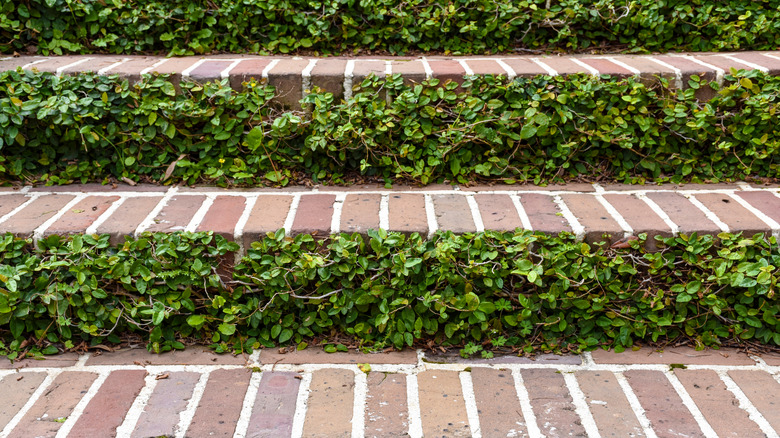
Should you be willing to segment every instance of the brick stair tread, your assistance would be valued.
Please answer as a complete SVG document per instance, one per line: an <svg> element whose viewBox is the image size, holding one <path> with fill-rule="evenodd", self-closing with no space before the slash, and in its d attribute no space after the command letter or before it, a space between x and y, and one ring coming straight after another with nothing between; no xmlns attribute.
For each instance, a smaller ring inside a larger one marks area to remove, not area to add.
<svg viewBox="0 0 780 438"><path fill-rule="evenodd" d="M323 236L340 232L365 234L371 228L430 236L439 229L461 233L487 230L510 231L519 228L554 233L569 231L590 243L602 242L613 243L626 236L641 234L669 236L679 233L717 234L723 232L776 235L780 230L780 186L746 184L662 185L655 186L575 184L541 187L524 185L395 187L391 189L369 185L346 187L227 189L212 187L115 186L94 184L0 189L0 232L38 239L53 234L110 234L115 244L141 232L211 231L238 242L244 249L267 233L283 228L291 235L307 233Z"/></svg>

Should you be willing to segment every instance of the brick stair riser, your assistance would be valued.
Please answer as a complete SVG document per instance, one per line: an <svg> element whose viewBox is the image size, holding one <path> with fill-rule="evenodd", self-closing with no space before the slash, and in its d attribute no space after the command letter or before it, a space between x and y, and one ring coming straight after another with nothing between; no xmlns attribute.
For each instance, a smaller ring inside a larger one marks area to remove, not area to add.
<svg viewBox="0 0 780 438"><path fill-rule="evenodd" d="M501 75L509 78L548 75L590 74L621 77L638 76L643 82L651 83L663 76L674 88L688 88L688 81L694 74L706 80L721 82L731 69L758 70L774 75L780 73L780 51L707 54L695 53L691 54L533 57L471 57L389 58L310 58L234 56L167 58L144 56L118 56L88 55L53 57L21 57L0 59L0 71L21 68L63 74L91 71L103 75L116 74L137 82L142 74L158 72L172 74L176 82L184 78L200 82L227 79L233 89L241 89L242 83L252 78L267 82L277 88L278 102L283 106L295 108L300 106L299 102L315 85L339 97L351 97L353 87L371 74L381 76L400 73L408 83L419 82L431 78L461 82L464 77L472 75ZM707 86L696 91L699 99L709 99L714 91Z"/></svg>

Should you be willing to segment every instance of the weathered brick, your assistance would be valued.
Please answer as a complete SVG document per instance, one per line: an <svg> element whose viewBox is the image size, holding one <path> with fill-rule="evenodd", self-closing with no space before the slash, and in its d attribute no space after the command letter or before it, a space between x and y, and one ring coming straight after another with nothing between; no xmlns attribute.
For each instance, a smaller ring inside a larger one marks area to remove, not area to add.
<svg viewBox="0 0 780 438"><path fill-rule="evenodd" d="M358 351L327 353L321 348L317 347L310 347L300 351L294 351L283 353L275 349L263 349L260 355L260 363L265 364L357 364L361 363L378 364L417 364L417 356L415 350L410 350L396 351L388 353L363 353Z"/></svg>
<svg viewBox="0 0 780 438"><path fill-rule="evenodd" d="M79 202L67 211L44 231L44 236L56 235L83 234L89 226L93 224L113 203L120 199L118 196L89 196Z"/></svg>
<svg viewBox="0 0 780 438"><path fill-rule="evenodd" d="M279 61L268 73L268 83L276 88L278 94L275 100L285 108L296 109L300 109L301 106L299 102L302 98L302 73L308 64L308 60L287 58Z"/></svg>
<svg viewBox="0 0 780 438"><path fill-rule="evenodd" d="M190 67L200 59L196 57L182 57L180 58L169 58L163 63L154 68L154 69L148 73L166 74L170 74L169 80L175 84L179 83L181 79L181 72Z"/></svg>
<svg viewBox="0 0 780 438"><path fill-rule="evenodd" d="M491 75L500 76L498 75L506 76L506 72L495 60L491 59L469 60L467 57L464 61L469 67L475 75Z"/></svg>
<svg viewBox="0 0 780 438"><path fill-rule="evenodd" d="M659 438L688 437L704 437L704 435L690 412L685 406L669 381L661 371L645 370L631 370L623 373L645 412L646 417Z"/></svg>
<svg viewBox="0 0 780 438"><path fill-rule="evenodd" d="M706 63L714 66L723 70L726 74L730 73L731 69L740 70L753 70L752 67L717 54L710 55L700 54L695 54L694 57Z"/></svg>
<svg viewBox="0 0 780 438"><path fill-rule="evenodd" d="M678 69L680 72L683 88L689 88L689 81L693 75L697 75L702 81L701 87L696 91L695 96L701 100L708 100L713 97L715 93L710 86L703 83L716 80L716 72L713 68L706 67L685 58L677 56L662 56L652 57Z"/></svg>
<svg viewBox="0 0 780 438"><path fill-rule="evenodd" d="M0 230L24 237L29 237L35 229L53 216L69 202L74 199L74 196L53 194L41 196L26 206L12 217L0 224Z"/></svg>
<svg viewBox="0 0 780 438"><path fill-rule="evenodd" d="M221 369L211 372L204 392L194 416L187 430L187 436L200 437L213 436L232 437L240 414L252 371L245 369Z"/></svg>
<svg viewBox="0 0 780 438"><path fill-rule="evenodd" d="M493 194L478 194L473 197L478 205L481 217L485 230L511 231L523 227L522 223L512 200L509 195Z"/></svg>
<svg viewBox="0 0 780 438"><path fill-rule="evenodd" d="M676 75L673 69L651 61L647 57L635 56L622 56L614 58L638 70L640 79L644 84L653 84L658 82L658 78L662 78L666 79L671 87L676 87Z"/></svg>
<svg viewBox="0 0 780 438"><path fill-rule="evenodd" d="M190 372L168 372L168 378L158 380L155 388L141 414L131 435L134 438L140 438L166 436L174 436L181 412L185 410L192 395L195 387L200 377L200 373Z"/></svg>
<svg viewBox="0 0 780 438"><path fill-rule="evenodd" d="M91 72L95 73L102 69L122 60L125 57L109 56L99 56L91 60L72 67L65 68L61 70L61 74L71 74L76 73Z"/></svg>
<svg viewBox="0 0 780 438"><path fill-rule="evenodd" d="M38 60L42 60L42 57L34 56L19 56L17 57L8 57L4 59L0 59L0 71L15 71L17 67L21 67L28 64Z"/></svg>
<svg viewBox="0 0 780 438"><path fill-rule="evenodd" d="M621 66L606 59L581 58L580 61L596 69L600 75L609 75L618 78L626 78L634 75L631 71Z"/></svg>
<svg viewBox="0 0 780 438"><path fill-rule="evenodd" d="M626 397L612 372L606 371L581 371L576 373L579 385L582 391L602 437L637 437L644 436L643 430Z"/></svg>
<svg viewBox="0 0 780 438"><path fill-rule="evenodd" d="M231 88L235 90L243 90L243 82L248 82L253 78L259 83L262 79L262 73L266 67L270 64L271 59L246 59L243 60L229 72L229 80Z"/></svg>
<svg viewBox="0 0 780 438"><path fill-rule="evenodd" d="M572 231L571 227L568 222L562 215L559 208L555 203L553 197L549 195L530 193L520 195L520 202L524 209L528 217L533 230L553 234L557 234L563 231Z"/></svg>
<svg viewBox="0 0 780 438"><path fill-rule="evenodd" d="M471 435L462 389L458 372L450 371L429 370L417 374L419 393L419 401L423 434L427 437L467 437Z"/></svg>
<svg viewBox="0 0 780 438"><path fill-rule="evenodd" d="M102 436L112 436L123 422L127 412L145 384L146 370L118 370L110 373L98 391L90 401L76 423L71 430L68 436L75 438L90 438Z"/></svg>
<svg viewBox="0 0 780 438"><path fill-rule="evenodd" d="M10 194L0 196L0 217L4 216L20 206L30 198L22 194ZM1 224L0 228L2 228Z"/></svg>
<svg viewBox="0 0 780 438"><path fill-rule="evenodd" d="M506 58L501 60L511 67L514 71L517 77L528 77L528 78L540 75L544 75L548 74L546 70L534 62L529 59L519 58Z"/></svg>
<svg viewBox="0 0 780 438"><path fill-rule="evenodd" d="M653 236L659 235L666 237L671 237L672 233L670 228L657 213L654 212L645 202L634 195L620 194L604 194L604 199L611 204L631 227L635 233L647 233L647 238L646 245L649 249L653 250L657 248L656 241Z"/></svg>
<svg viewBox="0 0 780 438"><path fill-rule="evenodd" d="M439 229L450 231L457 233L475 232L476 230L471 210L465 196L452 194L438 194L431 196L433 201L436 219Z"/></svg>
<svg viewBox="0 0 780 438"><path fill-rule="evenodd" d="M360 60L355 62L352 75L353 79L353 86L359 85L368 77L373 74L375 76L379 78L385 78L386 66L385 61L377 60Z"/></svg>
<svg viewBox="0 0 780 438"><path fill-rule="evenodd" d="M207 348L190 347L184 350L175 350L158 354L149 352L144 348L131 348L92 356L86 361L87 365L117 365L137 363L141 365L246 365L247 357L240 355L234 356L230 354L217 354Z"/></svg>
<svg viewBox="0 0 780 438"><path fill-rule="evenodd" d="M365 435L369 437L396 436L405 436L408 430L408 414L406 384L406 378L405 374L372 372L367 377L368 389L366 399L365 422Z"/></svg>
<svg viewBox="0 0 780 438"><path fill-rule="evenodd" d="M584 67L576 63L565 57L545 57L537 59L552 68L559 75L582 74L580 73L590 74L590 72Z"/></svg>
<svg viewBox="0 0 780 438"><path fill-rule="evenodd" d="M582 363L580 355L570 354L566 355L546 354L539 354L532 357L522 357L514 354L504 355L497 355L489 359L478 357L463 358L457 351L449 351L441 354L431 353L426 353L423 360L432 363L444 363L467 364L471 365L476 364L489 364L495 366L500 366L504 364L547 364L570 365L579 365Z"/></svg>
<svg viewBox="0 0 780 438"><path fill-rule="evenodd" d="M307 405L307 413L303 430L303 437L351 437L354 399L354 374L351 370L335 369L324 369L313 372L310 388L310 393Z"/></svg>
<svg viewBox="0 0 780 438"><path fill-rule="evenodd" d="M771 233L769 226L760 219L729 196L721 193L703 193L695 195L696 199L716 215L720 220L728 225L730 232L742 232L746 236L751 236L757 233Z"/></svg>
<svg viewBox="0 0 780 438"><path fill-rule="evenodd" d="M731 55L737 58L761 66L767 69L770 75L780 75L780 59L770 57L758 52L738 52Z"/></svg>
<svg viewBox="0 0 780 438"><path fill-rule="evenodd" d="M228 60L207 60L191 71L189 73L190 78L200 83L204 83L210 81L221 80L221 72L230 66L233 62Z"/></svg>
<svg viewBox="0 0 780 438"><path fill-rule="evenodd" d="M529 395L531 405L536 416L537 423L542 433L548 436L586 436L581 420L575 411L572 399L564 380L563 376L552 369L532 369L528 370L522 370L521 374Z"/></svg>
<svg viewBox="0 0 780 438"><path fill-rule="evenodd" d="M675 369L674 372L708 422L720 437L756 437L765 436L756 423L749 419L747 412L741 409L735 396L726 387L715 371L711 370L695 370Z"/></svg>
<svg viewBox="0 0 780 438"><path fill-rule="evenodd" d="M426 213L424 194L393 194L389 196L388 208L389 214L389 224L390 230L406 233L418 233L424 236L428 234L429 230Z"/></svg>
<svg viewBox="0 0 780 438"><path fill-rule="evenodd" d="M290 232L291 235L302 234L315 234L324 237L330 233L333 213L333 204L336 199L335 195L317 194L301 196L293 223Z"/></svg>
<svg viewBox="0 0 780 438"><path fill-rule="evenodd" d="M0 358L0 369L43 368L63 368L75 365L79 359L79 354L75 353L62 353L54 355L32 358L28 358L12 361L7 360L5 357Z"/></svg>
<svg viewBox="0 0 780 438"><path fill-rule="evenodd" d="M752 206L762 212L770 218L780 223L780 199L772 193L764 191L745 191L743 192L736 192L735 194L745 200Z"/></svg>
<svg viewBox="0 0 780 438"><path fill-rule="evenodd" d="M246 435L248 437L283 436L291 436L301 377L298 373L270 371L262 374Z"/></svg>
<svg viewBox="0 0 780 438"><path fill-rule="evenodd" d="M688 365L729 365L733 366L744 365L755 365L754 361L744 353L734 349L726 348L697 351L690 347L670 347L659 351L649 348L643 348L636 350L626 350L620 353L615 353L610 350L597 349L590 353L595 363L610 364L673 364L677 363Z"/></svg>
<svg viewBox="0 0 780 438"><path fill-rule="evenodd" d="M246 198L242 196L217 196L201 222L197 228L197 231L211 231L224 237L229 240L234 240L234 233L237 222L243 213L246 205Z"/></svg>
<svg viewBox="0 0 780 438"><path fill-rule="evenodd" d="M780 383L774 379L772 375L764 371L752 370L730 370L728 374L748 398L750 401L776 431L780 431L780 400L777 396L780 392Z"/></svg>
<svg viewBox="0 0 780 438"><path fill-rule="evenodd" d="M269 232L274 232L283 227L289 211L292 200L292 196L278 195L271 195L267 196L259 196L253 208L243 229L243 242L244 248L250 248L252 242L260 240Z"/></svg>
<svg viewBox="0 0 780 438"><path fill-rule="evenodd" d="M31 372L22 374L11 374L4 377L0 382L0 431L18 413L27 402L30 397L39 387L46 377L46 373L42 372Z"/></svg>
<svg viewBox="0 0 780 438"><path fill-rule="evenodd" d="M586 233L585 240L590 243L594 243L605 241L609 244L617 240L622 237L623 231L620 226L606 209L593 195L585 194L565 194L560 197L584 228Z"/></svg>
<svg viewBox="0 0 780 438"><path fill-rule="evenodd" d="M162 196L155 196L151 197L137 197L125 199L122 204L95 230L99 234L111 234L110 240L112 244L119 244L124 241L124 236L132 236L136 229L158 204L162 200Z"/></svg>
<svg viewBox="0 0 780 438"><path fill-rule="evenodd" d="M44 72L55 73L58 68L64 67L84 59L93 58L95 56L83 56L79 55L77 56L70 56L50 57L45 61L34 65L29 68L32 70L36 70L40 72ZM79 68L85 68L88 62L79 64Z"/></svg>
<svg viewBox="0 0 780 438"><path fill-rule="evenodd" d="M340 222L340 231L347 233L361 233L365 235L367 230L371 229L375 230L379 228L379 213L381 198L381 194L349 194L346 198L343 204Z"/></svg>
<svg viewBox="0 0 780 438"><path fill-rule="evenodd" d="M417 84L423 82L426 78L425 68L420 60L393 60L391 63L392 74L401 74L406 85Z"/></svg>
<svg viewBox="0 0 780 438"><path fill-rule="evenodd" d="M183 196L172 196L167 203L153 220L153 224L145 231L156 232L168 232L183 231L188 225L207 197L200 195L187 195Z"/></svg>
<svg viewBox="0 0 780 438"><path fill-rule="evenodd" d="M311 85L318 87L327 92L332 93L337 101L343 97L344 93L344 88L345 72L347 60L343 59L329 58L324 58L318 60L311 73Z"/></svg>
<svg viewBox="0 0 780 438"><path fill-rule="evenodd" d="M515 388L511 370L474 367L471 372L473 386L482 434L489 437L523 437L528 436L528 431Z"/></svg>
<svg viewBox="0 0 780 438"><path fill-rule="evenodd" d="M160 58L148 56L139 56L137 57L131 57L132 59L112 69L108 74L117 74L121 78L127 79L132 84L141 80L141 72L148 68L150 68L156 63L160 61Z"/></svg>
<svg viewBox="0 0 780 438"><path fill-rule="evenodd" d="M433 78L439 79L442 85L449 81L453 81L458 83L462 83L465 75L465 70L456 60L443 60L429 59L428 63L433 73Z"/></svg>
<svg viewBox="0 0 780 438"><path fill-rule="evenodd" d="M696 232L700 234L711 234L716 235L721 232L720 228L706 217L705 213L691 203L690 200L677 193L665 192L648 192L647 197L655 202L668 215L672 222L676 224L682 233L689 234Z"/></svg>

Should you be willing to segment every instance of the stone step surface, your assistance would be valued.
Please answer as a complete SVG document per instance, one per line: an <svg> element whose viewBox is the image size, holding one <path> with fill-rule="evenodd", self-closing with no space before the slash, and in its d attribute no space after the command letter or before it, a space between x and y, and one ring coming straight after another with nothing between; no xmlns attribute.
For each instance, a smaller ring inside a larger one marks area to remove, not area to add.
<svg viewBox="0 0 780 438"><path fill-rule="evenodd" d="M288 235L307 233L322 237L337 233L365 233L372 228L430 236L439 230L463 233L488 230L511 231L519 228L550 233L571 232L586 242L611 244L630 235L648 234L648 245L654 245L653 235L670 236L680 233L718 234L722 232L775 235L780 231L780 186L737 184L631 186L624 185L572 184L557 186L465 186L433 185L422 188L397 186L391 189L367 185L344 187L229 189L210 187L184 187L99 185L95 184L44 187L0 188L0 232L38 239L51 235L88 234L110 234L114 244L124 242L124 236L136 236L144 232L211 231L239 243L243 251L268 233L284 229Z"/></svg>
<svg viewBox="0 0 780 438"><path fill-rule="evenodd" d="M296 352L262 350L249 355L220 355L195 347L154 356L141 347L81 355L70 353L39 360L27 359L13 363L0 358L0 436L119 437L285 436L300 437L542 437L582 436L651 437L693 436L777 437L780 425L776 396L780 390L780 354L749 355L732 349L697 351L683 346L656 350L646 348L620 353L601 350L577 355L542 354L534 358L511 356L463 359L456 352L436 353L409 350L400 352L365 354L356 351L328 354L315 347Z"/></svg>
<svg viewBox="0 0 780 438"><path fill-rule="evenodd" d="M723 76L733 70L759 70L773 75L780 74L780 51L764 52L702 53L683 53L652 55L497 56L491 57L351 57L304 58L271 56L221 55L205 57L196 56L175 58L144 56L84 55L49 57L26 56L0 58L0 72L18 68L63 74L71 74L90 71L102 75L116 75L137 82L143 74L156 73L172 74L174 82L183 79L201 82L226 79L232 88L240 90L249 79L263 80L277 88L278 102L288 107L299 108L299 102L315 85L339 98L352 96L353 87L371 74L379 76L400 74L407 83L418 83L431 78L461 82L467 75L500 75L510 78L543 75L567 75L574 74L609 75L619 77L638 76L643 82L654 83L659 77L666 78L672 87L683 89L689 87L688 82L693 75L709 81L723 82ZM713 90L706 86L697 90L697 97L707 99L713 95Z"/></svg>

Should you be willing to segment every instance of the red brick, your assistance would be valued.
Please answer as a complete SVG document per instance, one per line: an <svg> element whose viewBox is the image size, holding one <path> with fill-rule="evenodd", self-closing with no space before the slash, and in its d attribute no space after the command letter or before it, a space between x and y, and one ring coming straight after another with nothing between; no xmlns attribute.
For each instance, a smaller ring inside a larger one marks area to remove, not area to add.
<svg viewBox="0 0 780 438"><path fill-rule="evenodd" d="M736 58L761 66L767 69L770 75L780 75L780 59L770 57L758 52L739 52L731 54Z"/></svg>
<svg viewBox="0 0 780 438"><path fill-rule="evenodd" d="M353 74L353 86L358 86L368 77L373 74L375 76L379 78L385 78L386 66L385 61L373 60L358 60L354 63Z"/></svg>
<svg viewBox="0 0 780 438"><path fill-rule="evenodd" d="M724 57L720 55L709 55L695 54L694 57L706 63L714 66L723 70L725 74L730 74L732 68L736 70L753 70L753 68L741 63L732 60Z"/></svg>
<svg viewBox="0 0 780 438"><path fill-rule="evenodd" d="M190 347L184 350L175 350L158 354L152 353L143 348L132 348L91 356L87 361L87 366L98 365L120 365L138 363L142 365L245 365L248 359L241 355L235 356L228 354L217 354L207 348L197 347Z"/></svg>
<svg viewBox="0 0 780 438"><path fill-rule="evenodd" d="M169 372L167 378L158 380L154 390L142 412L131 436L135 438L166 436L174 436L181 412L185 410L192 395L195 387L200 377L200 373L188 372Z"/></svg>
<svg viewBox="0 0 780 438"><path fill-rule="evenodd" d="M779 223L780 223L780 199L772 193L764 191L744 191L740 192L736 192L735 195L742 198L755 208L762 212L769 217Z"/></svg>
<svg viewBox="0 0 780 438"><path fill-rule="evenodd" d="M0 357L0 369L43 368L63 368L75 365L79 359L79 354L75 353L61 353L55 355L32 358L27 358L11 362L4 357Z"/></svg>
<svg viewBox="0 0 780 438"><path fill-rule="evenodd" d="M180 196L172 196L167 203L154 219L152 225L145 231L154 232L168 232L183 231L187 226L203 203L207 197L201 195L197 196L190 195Z"/></svg>
<svg viewBox="0 0 780 438"><path fill-rule="evenodd" d="M420 60L395 60L391 62L392 74L401 74L406 85L417 84L423 82L426 78L425 68Z"/></svg>
<svg viewBox="0 0 780 438"><path fill-rule="evenodd" d="M780 366L780 354L776 353L765 353L759 356L769 365L772 366Z"/></svg>
<svg viewBox="0 0 780 438"><path fill-rule="evenodd" d="M234 240L234 232L237 223L244 211L246 203L246 198L242 196L217 196L201 222L197 228L197 231L212 231L230 240Z"/></svg>
<svg viewBox="0 0 780 438"><path fill-rule="evenodd" d="M168 58L167 61L156 67L148 73L169 74L171 82L178 83L181 79L181 72L190 67L200 59L196 57L183 57L179 58Z"/></svg>
<svg viewBox="0 0 780 438"><path fill-rule="evenodd" d="M765 436L758 425L749 419L747 412L741 409L735 396L726 387L715 371L711 370L693 370L675 369L674 372L708 422L720 437L744 437L749 436L754 437Z"/></svg>
<svg viewBox="0 0 780 438"><path fill-rule="evenodd" d="M479 194L474 196L479 208L481 217L485 230L511 231L523 227L522 223L512 200L509 195L491 194Z"/></svg>
<svg viewBox="0 0 780 438"><path fill-rule="evenodd" d="M302 108L299 102L302 98L302 73L310 61L303 59L287 59L280 60L268 73L268 83L276 88L277 96L275 100L280 103L283 107L293 109L298 109Z"/></svg>
<svg viewBox="0 0 780 438"><path fill-rule="evenodd" d="M646 84L653 84L657 82L659 77L666 79L671 87L676 87L676 75L673 69L651 61L645 57L635 56L617 56L614 58L638 70L641 81Z"/></svg>
<svg viewBox="0 0 780 438"><path fill-rule="evenodd" d="M335 195L314 194L301 196L290 233L291 235L302 234L316 234L323 237L328 235L331 230L331 224L333 212L333 204L336 198Z"/></svg>
<svg viewBox="0 0 780 438"><path fill-rule="evenodd" d="M439 229L458 233L475 232L476 228L473 219L471 209L464 195L446 194L444 195L432 195L435 214Z"/></svg>
<svg viewBox="0 0 780 438"><path fill-rule="evenodd" d="M627 350L621 353L617 353L601 349L595 350L590 354L596 363L609 364L673 364L677 363L688 365L728 365L732 366L747 365L754 365L755 363L750 357L743 353L733 349L726 348L698 351L689 347L670 347L660 351L648 347L637 350Z"/></svg>
<svg viewBox="0 0 780 438"><path fill-rule="evenodd" d="M332 93L337 100L343 97L344 93L344 88L345 72L347 60L343 59L323 58L318 60L311 73L311 85L321 88L326 92Z"/></svg>
<svg viewBox="0 0 780 438"><path fill-rule="evenodd" d="M520 195L520 201L528 217L533 230L553 234L557 234L563 231L572 231L571 227L561 213L559 208L555 203L553 197L549 195L529 193Z"/></svg>
<svg viewBox="0 0 780 438"><path fill-rule="evenodd" d="M158 203L162 200L162 196L156 196L152 197L137 197L125 199L123 203L96 229L97 234L111 234L111 244L118 244L124 241L124 236L132 236L137 228L141 223L151 212Z"/></svg>
<svg viewBox="0 0 780 438"><path fill-rule="evenodd" d="M696 97L701 100L708 100L714 96L715 92L707 85L703 83L716 80L716 70L706 67L685 58L674 56L654 56L654 58L670 65L680 70L682 82L685 89L689 88L689 81L693 75L697 75L701 80L701 87L695 93Z"/></svg>
<svg viewBox="0 0 780 438"><path fill-rule="evenodd" d="M622 78L630 77L634 75L632 72L621 66L606 59L582 58L580 61L594 68L602 75L609 75L613 77Z"/></svg>
<svg viewBox="0 0 780 438"><path fill-rule="evenodd" d="M417 374L419 393L419 399L423 436L430 437L462 437L471 436L460 380L458 372L450 371L429 370Z"/></svg>
<svg viewBox="0 0 780 438"><path fill-rule="evenodd" d="M29 69L45 72L55 73L57 69L74 63L81 60L89 58L94 58L94 56L82 56L67 56L49 57L46 61L32 65ZM92 61L88 61L85 63L81 63L78 67L82 68Z"/></svg>
<svg viewBox="0 0 780 438"><path fill-rule="evenodd" d="M321 348L317 347L312 347L299 351L295 351L283 353L275 349L263 349L260 355L260 364L357 364L361 363L378 364L417 364L417 356L415 350L410 350L396 351L388 353L363 353L358 351L327 353Z"/></svg>
<svg viewBox="0 0 780 438"><path fill-rule="evenodd" d="M78 203L66 212L50 226L44 231L44 235L58 235L81 234L91 225L115 202L120 198L117 196L89 196Z"/></svg>
<svg viewBox="0 0 780 438"><path fill-rule="evenodd" d="M667 378L661 371L643 370L631 370L624 373L632 389L645 412L646 417L659 438L688 437L705 437L690 412L685 406Z"/></svg>
<svg viewBox="0 0 780 438"><path fill-rule="evenodd" d="M101 436L112 436L123 422L127 412L145 384L146 370L118 370L111 372L96 394L90 401L76 423L71 430L68 436L75 438L89 438Z"/></svg>
<svg viewBox="0 0 780 438"><path fill-rule="evenodd" d="M576 374L579 385L585 396L586 401L602 436L631 437L644 436L643 430L634 413L623 391L612 372L606 371L581 371Z"/></svg>
<svg viewBox="0 0 780 438"><path fill-rule="evenodd" d="M585 74L590 74L590 72L584 67L564 57L545 57L538 60L547 65L557 72L558 75Z"/></svg>
<svg viewBox="0 0 780 438"><path fill-rule="evenodd" d="M542 433L548 436L585 436L586 434L579 417L576 413L572 400L562 374L552 369L532 369L522 371L523 380L528 392L531 405L536 416L537 423Z"/></svg>
<svg viewBox="0 0 780 438"><path fill-rule="evenodd" d="M526 436L528 431L515 388L511 370L474 367L471 372L473 386L482 434L491 437Z"/></svg>
<svg viewBox="0 0 780 438"><path fill-rule="evenodd" d="M64 372L56 377L52 383L41 395L10 434L8 438L22 438L44 436L55 436L62 425L64 419L68 417L96 378L97 374L86 372Z"/></svg>
<svg viewBox="0 0 780 438"><path fill-rule="evenodd" d="M429 59L428 63L433 73L432 76L441 81L440 85L444 85L448 81L452 81L462 83L465 74L465 70L456 60L435 60Z"/></svg>
<svg viewBox="0 0 780 438"><path fill-rule="evenodd" d="M229 79L231 87L235 90L243 90L243 82L249 82L253 77L258 82L260 82L262 78L262 72L270 63L272 59L246 59L243 60L229 72Z"/></svg>
<svg viewBox="0 0 780 438"><path fill-rule="evenodd" d="M433 363L462 364L474 365L475 364L489 364L495 366L500 366L506 364L544 364L567 365L580 365L582 362L580 355L570 354L566 355L546 354L539 354L532 357L522 357L514 354L504 355L498 355L489 359L478 357L463 358L457 351L448 351L443 353L426 353L423 361Z"/></svg>
<svg viewBox="0 0 780 438"><path fill-rule="evenodd" d="M604 241L608 244L621 238L623 234L623 230L602 204L593 195L585 194L565 194L560 197L565 203L584 228L586 233L585 240L590 243L595 243Z"/></svg>
<svg viewBox="0 0 780 438"><path fill-rule="evenodd" d="M42 195L0 225L1 232L9 232L17 235L26 237L31 235L35 229L53 216L69 202L74 199L74 196L68 195L54 195Z"/></svg>
<svg viewBox="0 0 780 438"><path fill-rule="evenodd" d="M21 194L13 194L9 195L4 195L0 196L0 217L1 217L9 213L21 205L30 198L26 196Z"/></svg>
<svg viewBox="0 0 780 438"><path fill-rule="evenodd" d="M202 83L221 80L221 73L233 63L232 61L213 61L209 60L202 63L188 74L192 80Z"/></svg>
<svg viewBox="0 0 780 438"><path fill-rule="evenodd" d="M379 228L379 214L381 194L349 194L346 198L343 204L341 216L340 231L347 233L361 233L365 235L367 230L371 229L375 230Z"/></svg>
<svg viewBox="0 0 780 438"><path fill-rule="evenodd" d="M634 231L634 234L647 233L647 239L646 246L651 249L656 249L656 242L653 236L660 235L666 237L671 237L672 233L669 227L645 202L634 195L618 194L604 194L604 199L611 204L631 227Z"/></svg>
<svg viewBox="0 0 780 438"><path fill-rule="evenodd" d="M42 192L49 193L76 193L91 194L95 192L105 193L116 192L131 191L135 193L166 192L171 188L168 187L150 184L138 184L132 187L124 183L118 184L85 183L87 184L71 184L55 186L39 186L29 188L29 194Z"/></svg>
<svg viewBox="0 0 780 438"><path fill-rule="evenodd" d="M780 392L780 383L774 379L772 375L764 371L744 370L733 370L728 372L729 377L731 377L756 408L775 430L780 430L780 401L777 396Z"/></svg>
<svg viewBox="0 0 780 438"><path fill-rule="evenodd" d="M534 62L529 59L517 58L513 58L509 59L502 59L504 63L510 66L514 71L517 77L525 77L530 78L535 76L548 74L546 70Z"/></svg>
<svg viewBox="0 0 780 438"><path fill-rule="evenodd" d="M472 60L464 59L465 62L469 67L475 75L485 75L506 76L507 74L505 70L493 59Z"/></svg>
<svg viewBox="0 0 780 438"><path fill-rule="evenodd" d="M351 370L333 369L324 369L313 372L303 432L303 436L310 437L344 437L351 436L354 399L354 374Z"/></svg>
<svg viewBox="0 0 780 438"><path fill-rule="evenodd" d="M246 436L250 437L277 436L291 436L294 417L301 378L300 374L289 372L279 372L271 371L262 373Z"/></svg>
<svg viewBox="0 0 780 438"><path fill-rule="evenodd" d="M764 233L771 234L771 228L761 220L731 197L727 195L719 193L703 193L701 194L696 194L695 198L716 215L720 220L728 225L730 231L734 233L741 232L746 236L751 236L757 233Z"/></svg>
<svg viewBox="0 0 780 438"><path fill-rule="evenodd" d="M91 60L63 70L60 72L63 74L68 74L90 72L96 73L100 70L124 59L124 57L108 56L99 56Z"/></svg>
<svg viewBox="0 0 780 438"><path fill-rule="evenodd" d="M187 431L187 436L200 437L213 436L232 437L235 431L235 427L239 417L251 375L251 371L244 369L237 369L231 370L222 369L211 372L204 392L192 421Z"/></svg>
<svg viewBox="0 0 780 438"><path fill-rule="evenodd" d="M418 233L424 236L428 234L429 230L427 220L425 205L424 195L420 194L393 194L389 196L389 224L390 230L406 233Z"/></svg>
<svg viewBox="0 0 780 438"><path fill-rule="evenodd" d="M678 193L662 192L648 192L647 197L657 203L660 207L678 227L682 233L689 234L696 232L700 234L712 234L716 235L721 232L720 228L706 217L705 213L691 203L688 199Z"/></svg>
<svg viewBox="0 0 780 438"><path fill-rule="evenodd" d="M588 183L577 183L574 182L565 184L552 184L544 186L540 186L532 184L482 184L464 185L460 187L464 191L471 191L475 192L484 191L505 191L522 192L526 191L535 192L566 192L577 193L584 192L591 193L596 191L593 185ZM630 190L636 190L636 186L632 184Z"/></svg>
<svg viewBox="0 0 780 438"><path fill-rule="evenodd" d="M292 196L278 195L271 195L267 196L259 196L253 208L243 229L243 241L244 248L250 248L252 242L261 240L269 232L274 232L282 228L287 217L292 200Z"/></svg>
<svg viewBox="0 0 780 438"><path fill-rule="evenodd" d="M139 57L131 57L132 59L112 69L108 74L117 74L119 77L128 79L131 84L141 81L141 72L146 69L151 67L162 59L158 57L141 56Z"/></svg>
<svg viewBox="0 0 780 438"><path fill-rule="evenodd" d="M35 61L43 59L42 57L32 56L20 56L18 57L8 57L7 59L3 59L0 56L0 71L15 71L19 67L26 65Z"/></svg>
<svg viewBox="0 0 780 438"><path fill-rule="evenodd" d="M27 402L30 397L39 387L46 377L46 373L42 372L31 372L22 374L11 374L4 377L0 382L0 431L18 413Z"/></svg>
<svg viewBox="0 0 780 438"><path fill-rule="evenodd" d="M366 399L365 422L365 435L370 437L393 436L403 436L407 434L408 428L408 416L406 378L405 374L372 372L367 377L368 389Z"/></svg>

